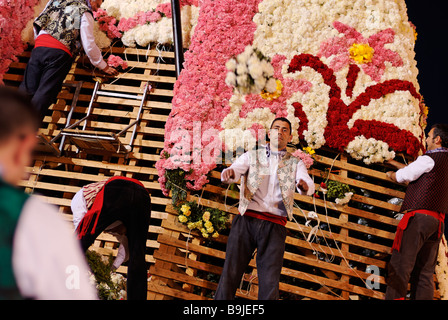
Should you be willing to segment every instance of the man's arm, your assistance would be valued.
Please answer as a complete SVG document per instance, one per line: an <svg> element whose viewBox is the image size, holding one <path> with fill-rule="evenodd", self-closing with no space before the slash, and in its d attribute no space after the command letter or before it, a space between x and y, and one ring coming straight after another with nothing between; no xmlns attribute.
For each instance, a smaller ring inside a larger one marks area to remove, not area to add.
<svg viewBox="0 0 448 320"><path fill-rule="evenodd" d="M221 174L221 181L225 183L234 183L238 181L240 179L241 175L245 174L249 168L250 160L248 151L242 155L229 167L223 170Z"/></svg>
<svg viewBox="0 0 448 320"><path fill-rule="evenodd" d="M87 12L82 15L81 22L80 34L82 45L87 56L92 64L100 69L104 72L110 75L114 76L118 75L118 71L115 69L107 65L106 61L104 61L101 50L98 47L95 42L94 31L94 19L91 13Z"/></svg>
<svg viewBox="0 0 448 320"><path fill-rule="evenodd" d="M302 194L310 195L314 194L315 190L315 186L313 181L309 175L306 167L302 160L297 164L296 177L296 186L299 193Z"/></svg>
<svg viewBox="0 0 448 320"><path fill-rule="evenodd" d="M424 155L418 157L415 161L407 165L402 164L394 160L390 160L387 162L399 168L399 170L395 172L392 171L386 172L387 177L396 182L401 183L406 183L411 182L416 180L423 174L431 171L434 166L434 160L428 156Z"/></svg>

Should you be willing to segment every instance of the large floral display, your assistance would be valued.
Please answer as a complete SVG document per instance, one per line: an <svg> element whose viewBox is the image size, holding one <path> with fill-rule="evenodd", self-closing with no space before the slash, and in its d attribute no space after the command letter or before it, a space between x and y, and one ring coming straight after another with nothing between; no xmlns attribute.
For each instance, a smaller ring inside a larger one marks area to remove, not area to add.
<svg viewBox="0 0 448 320"><path fill-rule="evenodd" d="M416 37L415 28L408 19L404 0L233 0L222 1L202 0L199 15L189 49L185 55L184 69L175 85L172 112L166 124L165 147L157 164L160 183L165 194L169 193L170 172L180 170L185 172L186 187L191 190L201 189L208 181L207 175L221 160L222 155L240 148L251 149L276 117L283 116L292 122L294 144L301 142L314 150L325 146L345 152L367 164L382 162L400 153L414 157L424 151L424 131L428 111L419 92L414 48Z"/></svg>

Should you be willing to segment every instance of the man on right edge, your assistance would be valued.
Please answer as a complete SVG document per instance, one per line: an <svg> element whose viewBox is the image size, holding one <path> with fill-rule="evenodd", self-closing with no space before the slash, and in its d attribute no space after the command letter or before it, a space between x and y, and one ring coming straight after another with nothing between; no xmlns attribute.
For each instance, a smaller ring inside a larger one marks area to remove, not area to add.
<svg viewBox="0 0 448 320"><path fill-rule="evenodd" d="M398 183L409 183L401 209L404 215L398 225L392 249L392 255L388 267L388 271L386 295L386 300L404 300L407 292L408 283L411 282L411 299L420 300L432 300L434 295L434 283L433 279L440 241L443 233L445 215L448 211L448 124L437 124L431 127L426 140L427 146L427 152L410 164L406 166L394 160L388 162L398 168L397 172L386 172L387 176Z"/></svg>

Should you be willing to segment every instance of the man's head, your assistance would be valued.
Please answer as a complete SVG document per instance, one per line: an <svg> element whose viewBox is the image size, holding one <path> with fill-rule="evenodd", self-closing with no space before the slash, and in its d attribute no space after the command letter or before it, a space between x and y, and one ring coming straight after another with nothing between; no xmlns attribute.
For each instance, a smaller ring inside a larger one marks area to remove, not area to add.
<svg viewBox="0 0 448 320"><path fill-rule="evenodd" d="M23 176L25 171L25 167L31 163L32 152L36 144L36 133L39 126L39 118L29 99L14 89L10 89L0 85L0 163L2 179L11 184L17 184Z"/></svg>
<svg viewBox="0 0 448 320"><path fill-rule="evenodd" d="M431 127L431 129L428 134L426 141L427 145L427 150L432 150L441 147L448 147L448 124L436 124Z"/></svg>
<svg viewBox="0 0 448 320"><path fill-rule="evenodd" d="M269 136L271 146L275 149L280 150L284 149L287 145L292 139L292 127L290 122L288 119L281 117L274 119L271 125L270 130L268 133L268 138Z"/></svg>

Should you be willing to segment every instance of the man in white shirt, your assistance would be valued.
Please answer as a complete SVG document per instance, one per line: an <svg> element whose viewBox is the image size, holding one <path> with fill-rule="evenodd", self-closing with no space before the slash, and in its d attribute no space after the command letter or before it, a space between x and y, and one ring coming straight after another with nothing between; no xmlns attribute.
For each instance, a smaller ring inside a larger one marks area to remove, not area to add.
<svg viewBox="0 0 448 320"><path fill-rule="evenodd" d="M292 218L293 200L295 189L301 194L312 195L315 190L313 181L308 174L305 164L286 151L286 146L292 140L291 123L285 118L276 118L272 123L269 133L270 143L256 151L246 152L221 174L221 180L226 183L234 183L241 179L239 214L233 220L227 244L225 261L223 270L215 296L216 300L225 300L234 299L236 291L240 283L244 271L251 259L255 249L257 250L257 268L259 288L258 299L263 300L274 300L279 298L279 282L285 247L287 217Z"/></svg>
<svg viewBox="0 0 448 320"><path fill-rule="evenodd" d="M20 89L32 97L32 102L38 111L42 120L49 106L54 103L74 60L82 47L93 66L112 76L118 75L118 71L107 65L102 56L102 52L95 43L94 32L94 19L92 13L100 7L102 0L50 0L44 10L34 22L35 44L28 62Z"/></svg>
<svg viewBox="0 0 448 320"><path fill-rule="evenodd" d="M55 207L41 201L37 197L26 194L16 186L25 174L25 167L30 164L32 152L36 143L36 134L39 122L37 116L28 99L14 90L0 87L0 246L0 299L61 299L65 300L84 299L98 299L96 289L90 283L88 273L89 269L79 244L67 222L63 220Z"/></svg>
<svg viewBox="0 0 448 320"><path fill-rule="evenodd" d="M401 300L405 298L409 281L411 285L411 299L422 300L432 300L434 295L434 283L433 279L440 240L443 232L445 216L448 212L448 124L436 124L431 128L426 139L427 147L427 152L419 157L413 162L406 166L394 160L388 161L400 170L395 172L391 171L386 173L389 178L400 183L409 183L401 209L404 214L398 226L392 249L392 256L388 266L388 271L386 295L386 299L392 299Z"/></svg>

